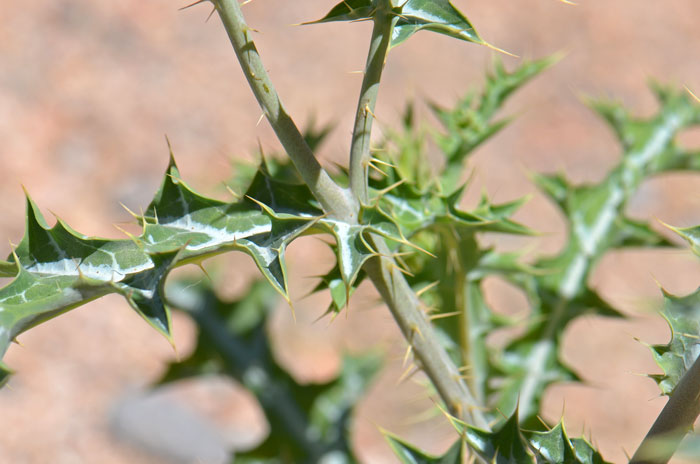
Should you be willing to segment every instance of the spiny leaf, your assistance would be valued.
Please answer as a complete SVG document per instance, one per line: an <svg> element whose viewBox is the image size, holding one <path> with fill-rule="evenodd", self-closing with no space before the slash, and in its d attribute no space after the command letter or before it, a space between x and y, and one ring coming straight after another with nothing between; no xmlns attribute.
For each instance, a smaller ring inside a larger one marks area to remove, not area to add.
<svg viewBox="0 0 700 464"><path fill-rule="evenodd" d="M378 203L400 228L401 232L405 237L409 238L421 231L430 229L439 230L445 228L449 229L454 227L468 229L472 232L495 232L528 235L534 233L528 228L512 220L508 217L522 204L524 200L516 200L505 204L495 205L482 198L482 202L472 211L462 210L459 206L464 187L459 189L448 196L433 192L418 194L409 187L401 185L396 190L378 197Z"/></svg>
<svg viewBox="0 0 700 464"><path fill-rule="evenodd" d="M9 368L4 362L0 361L0 387L3 387L7 382L12 372ZM5 345L9 342L3 338L2 334L0 332L0 344Z"/></svg>
<svg viewBox="0 0 700 464"><path fill-rule="evenodd" d="M535 454L538 463L565 464L605 464L604 460L600 454L592 445L582 438L569 438L561 421L550 430L545 432L533 432L525 431L524 433Z"/></svg>
<svg viewBox="0 0 700 464"><path fill-rule="evenodd" d="M17 267L15 263L8 261L0 260L0 277L14 277L17 273Z"/></svg>
<svg viewBox="0 0 700 464"><path fill-rule="evenodd" d="M700 106L686 93L669 87L665 87L652 82L651 88L656 95L661 107L657 115L646 119L633 117L624 109L620 103L600 100L589 100L589 104L607 121L615 133L625 153L625 162L633 171L642 167L652 172L659 172L687 167L694 164L686 152L678 147L673 137L680 127L700 124Z"/></svg>
<svg viewBox="0 0 700 464"><path fill-rule="evenodd" d="M322 18L318 20L303 24L312 24L339 21L351 21L365 19L370 19L375 8L373 0L343 0L335 6Z"/></svg>
<svg viewBox="0 0 700 464"><path fill-rule="evenodd" d="M377 234L394 243L405 244L409 245L396 221L389 215L383 212L378 204L370 206L363 206L359 214L360 224L352 224L329 217L320 217L315 224L315 228L330 234L335 238L336 243L334 247L337 256L337 260L340 276L347 290L353 288L364 264L373 256L377 256L377 252L373 249L368 240L369 234Z"/></svg>
<svg viewBox="0 0 700 464"><path fill-rule="evenodd" d="M165 303L162 290L164 278L173 267L196 262L226 251L240 250L252 256L262 273L278 292L289 299L284 256L287 245L302 234L331 228L326 217L320 226L321 213L307 187L295 183L289 172L270 163L259 170L246 191L246 197L231 203L208 198L196 193L183 182L172 155L162 184L145 213L138 218L143 227L142 234L123 240L89 238L73 230L60 219L54 227L49 227L35 204L28 197L26 233L22 240L2 267L3 272L16 274L12 282L0 290L0 354L4 354L10 341L24 330L82 304L110 293L120 293L148 323L170 339L170 315ZM344 234L343 224L334 226L345 283L350 287L371 250L362 249L362 233L379 233L388 237L396 227L373 218L376 223L359 226L357 233ZM8 373L2 366L3 377Z"/></svg>
<svg viewBox="0 0 700 464"><path fill-rule="evenodd" d="M553 272L542 278L542 284L568 299L583 291L587 277L598 257L608 249L630 243L637 245L641 242L663 244L668 243L652 232L647 224L631 221L623 216L624 207L644 178L656 173L654 161L666 155L668 147L672 145L675 135L694 121L700 110L682 94L668 95L658 115L646 120L636 120L627 124L635 135L627 146L619 165L599 184L572 187L561 177L536 176L535 180L560 205L570 224L569 241L563 252L554 259L543 261Z"/></svg>
<svg viewBox="0 0 700 464"><path fill-rule="evenodd" d="M536 173L532 173L530 177L535 184L544 194L564 211L566 211L567 198L570 196L570 190L574 188L569 182L563 173L558 173L553 175L549 174Z"/></svg>
<svg viewBox="0 0 700 464"><path fill-rule="evenodd" d="M60 219L54 227L49 228L37 206L27 197L27 222L25 235L10 257L20 270L10 284L0 290L0 353L5 353L7 342L25 330L82 304L110 293L120 293L144 319L167 337L170 338L170 320L169 313L160 300L160 286L163 278L172 267L181 250L175 249L167 253L146 253L131 240L112 240L89 238L73 230Z"/></svg>
<svg viewBox="0 0 700 464"><path fill-rule="evenodd" d="M558 346L559 342L543 339L540 334L535 333L519 339L509 345L500 357L496 357L497 369L501 374L492 376L494 384L490 387L495 390L496 408L504 414L512 413L518 407L524 424L531 427L537 427L538 423L534 417L539 411L539 405L547 386L553 383L576 381L580 380L576 374L559 359Z"/></svg>
<svg viewBox="0 0 700 464"><path fill-rule="evenodd" d="M323 316L330 314L338 314L348 305L348 297L352 295L360 283L365 279L365 273L361 270L357 277L351 286L347 286L341 275L340 269L337 263L333 267L327 274L320 276L320 281L313 291L314 293L328 289L330 293L331 299L330 305Z"/></svg>
<svg viewBox="0 0 700 464"><path fill-rule="evenodd" d="M510 120L509 118L494 120L494 116L511 94L557 61L559 57L555 55L544 59L525 62L511 72L506 71L500 59L494 62L493 70L487 76L487 82L482 92L478 94L470 93L451 108L447 109L434 104L430 105L447 132L444 134L436 133L435 138L446 158L446 164L443 170L441 183L444 190L450 193L458 184L462 161L478 147L506 126Z"/></svg>
<svg viewBox="0 0 700 464"><path fill-rule="evenodd" d="M655 345L651 347L655 361L664 371L664 375L651 375L657 382L663 394L670 395L684 374L700 354L700 290L687 296L678 297L664 291L664 305L661 313L666 320L671 330L671 339L668 344Z"/></svg>
<svg viewBox="0 0 700 464"><path fill-rule="evenodd" d="M446 35L450 37L479 44L486 44L479 36L467 18L447 0L394 0L392 12L396 17L391 43L392 48L402 43L415 33L421 30L427 30ZM351 21L373 19L377 10L377 0L343 0L335 6L322 18L305 24L312 24L339 21Z"/></svg>
<svg viewBox="0 0 700 464"><path fill-rule="evenodd" d="M467 18L447 0L398 0L398 5L393 12L399 17L393 31L391 46L394 47L402 43L415 33L421 30L428 30L462 40L479 44L485 44Z"/></svg>
<svg viewBox="0 0 700 464"><path fill-rule="evenodd" d="M619 234L617 246L624 247L667 247L674 246L674 244L657 232L652 229L647 222L624 217L619 217L616 227L619 231Z"/></svg>
<svg viewBox="0 0 700 464"><path fill-rule="evenodd" d="M425 193L436 189L446 195L452 194L463 182L462 162L481 144L507 125L509 119L493 120L498 110L511 94L556 61L558 56L526 62L511 72L506 71L500 62L496 61L483 91L478 94L471 92L450 108L441 107L434 103L430 106L446 132L431 128L427 129L415 123L412 104L407 105L400 130L385 130L386 136L375 155L381 162L386 175L377 179L372 179L372 187L379 191L386 189L398 182L404 182L419 194ZM426 156L429 136L434 138L444 157L444 163L435 163Z"/></svg>
<svg viewBox="0 0 700 464"><path fill-rule="evenodd" d="M318 224L325 227L326 231L334 236L336 240L336 245L339 268L341 277L346 286L352 286L365 262L377 253L370 248L364 234L368 232L368 227L361 225L354 225L341 221L330 219L322 219Z"/></svg>
<svg viewBox="0 0 700 464"><path fill-rule="evenodd" d="M561 422L548 431L543 432L521 429L515 412L502 425L492 432L487 432L465 424L453 419L452 423L463 435L474 451L483 459L490 463L499 464L524 464L528 463L547 464L608 464L596 449L583 438L570 438Z"/></svg>
<svg viewBox="0 0 700 464"><path fill-rule="evenodd" d="M573 187L563 176L534 176L535 181L561 208L569 225L568 242L559 254L538 260L535 265L542 273L534 276L508 276L511 280L525 290L531 302L533 311L524 335L513 340L497 362L496 372L503 372L502 381L507 386L499 390L499 403L503 411L511 411L519 400L522 421L534 425L542 392L552 381L575 380L575 374L558 359L560 336L568 323L586 311L613 316L620 314L588 286L588 277L601 256L613 248L627 246L666 246L668 242L643 222L631 220L624 215L625 206L644 179L660 172L674 163L672 157L677 155L674 140L679 131L699 122L700 107L681 92L664 89L658 91L661 107L657 114L647 119L633 119L622 110L615 109L610 105L597 105L622 139L623 153L619 164L599 183ZM497 375L493 380L497 385L501 383Z"/></svg>
<svg viewBox="0 0 700 464"><path fill-rule="evenodd" d="M464 446L461 439L457 440L442 456L433 456L426 453L416 447L385 431L384 435L394 453L402 464L461 464L463 461L463 450Z"/></svg>

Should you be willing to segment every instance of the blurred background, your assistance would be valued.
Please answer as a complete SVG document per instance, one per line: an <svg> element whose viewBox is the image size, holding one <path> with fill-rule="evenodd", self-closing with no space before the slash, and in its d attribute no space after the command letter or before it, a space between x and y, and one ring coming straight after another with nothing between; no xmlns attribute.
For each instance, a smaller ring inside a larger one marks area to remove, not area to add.
<svg viewBox="0 0 700 464"><path fill-rule="evenodd" d="M158 187L168 160L164 134L170 138L182 175L197 191L225 199L222 182L230 176L232 158L251 158L259 142L266 151L280 150L243 78L218 17L205 21L211 9L206 5L178 12L185 3L169 0L102 2L75 0L21 2L7 0L0 16L0 233L2 254L21 239L24 228L23 185L47 216L57 215L83 234L119 238L131 218L120 203L135 211L145 208ZM646 82L653 78L700 92L700 4L695 0L582 0L575 7L552 0L454 1L486 40L522 58L538 58L563 50L567 57L519 92L503 111L518 118L469 160L474 176L466 203L485 190L495 202L535 193L516 218L544 234L538 238L499 241L504 248L529 246L533 254L557 251L566 232L555 208L533 189L526 173L564 171L576 182L598 181L619 157L619 148L609 128L581 101L584 96L616 98L637 115L651 115L657 106ZM265 436L266 424L251 396L226 379L193 380L148 394L149 387L177 354L116 295L88 304L20 336L4 359L17 373L0 393L0 463L108 463L223 462L226 448L251 447ZM683 248L673 251L620 252L607 255L591 278L604 297L631 316L625 321L582 317L566 335L564 358L580 372L587 385L557 386L547 391L544 418L556 421L562 414L570 433L590 436L610 461L623 462L632 453L665 402L645 373L658 372L644 343L666 343L670 333L655 312L661 300L658 285L678 294L690 293L700 283L700 262ZM380 426L437 453L455 438L443 418L426 416L433 404L413 381L397 385L404 345L391 319L369 288L354 297L347 318L313 323L326 307L328 296L304 297L315 284L310 277L328 269L328 253L316 240L304 238L290 248L291 289L297 316L295 325L285 304L279 308L270 327L280 361L302 382L321 381L335 375L343 352L375 347L385 351L388 364L359 408L353 436L360 456L368 463L395 462L379 431ZM319 154L325 163L345 163L355 106L371 25L367 22L292 26L321 17L336 3L328 0L255 0L243 7L260 51L287 109L302 127L310 118L336 127ZM390 53L376 112L378 131L396 124L407 101L416 100L419 116L430 118L425 101L448 105L469 89L478 88L495 54L486 48L422 32ZM688 175L670 175L647 182L629 207L633 215L684 227L700 223L700 178ZM239 295L256 275L248 257L234 254L206 264L221 277L216 285L223 296ZM524 296L497 280L486 282L491 303L515 312L526 307ZM182 357L191 351L195 332L187 317L174 315L175 342ZM682 143L700 148L699 132L682 134ZM521 58L500 57L511 69Z"/></svg>

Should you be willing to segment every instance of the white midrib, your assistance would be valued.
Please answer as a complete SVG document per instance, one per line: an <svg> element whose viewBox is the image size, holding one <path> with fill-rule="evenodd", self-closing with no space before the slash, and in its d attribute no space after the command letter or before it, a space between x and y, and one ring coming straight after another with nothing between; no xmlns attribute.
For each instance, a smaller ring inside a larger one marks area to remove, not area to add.
<svg viewBox="0 0 700 464"><path fill-rule="evenodd" d="M526 376L520 389L519 400L519 415L522 417L529 417L530 411L535 393L540 390L538 386L543 375L547 359L550 355L553 348L553 341L546 339L536 343L531 352L526 364Z"/></svg>
<svg viewBox="0 0 700 464"><path fill-rule="evenodd" d="M625 193L630 191L633 187L634 177L631 173L637 172L652 160L657 153L664 148L682 122L681 118L676 113L671 113L666 116L663 124L658 126L646 144L639 150L627 156L623 162L623 174L620 178L622 184L616 186L593 223L589 225L584 223L583 215L579 214L572 218L573 222L574 234L578 239L581 245L583 253L575 258L564 272L564 276L559 288L559 294L565 298L571 298L579 287L588 267L589 261L594 255L600 243L609 232L617 216L618 209L626 199Z"/></svg>

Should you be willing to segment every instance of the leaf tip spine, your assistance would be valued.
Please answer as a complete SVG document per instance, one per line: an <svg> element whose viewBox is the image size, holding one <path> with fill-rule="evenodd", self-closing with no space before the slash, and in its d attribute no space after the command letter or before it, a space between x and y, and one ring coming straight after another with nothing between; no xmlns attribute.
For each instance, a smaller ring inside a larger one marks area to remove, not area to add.
<svg viewBox="0 0 700 464"><path fill-rule="evenodd" d="M179 8L178 11L182 11L193 7L200 4L207 2L209 2L212 0L198 0L185 6Z"/></svg>
<svg viewBox="0 0 700 464"><path fill-rule="evenodd" d="M519 56L513 53L509 52L494 45L488 42L482 40L481 44L485 46L489 49L502 54L515 58L520 58Z"/></svg>
<svg viewBox="0 0 700 464"><path fill-rule="evenodd" d="M697 103L700 103L700 97L697 96L688 86L684 86L685 89L690 95Z"/></svg>

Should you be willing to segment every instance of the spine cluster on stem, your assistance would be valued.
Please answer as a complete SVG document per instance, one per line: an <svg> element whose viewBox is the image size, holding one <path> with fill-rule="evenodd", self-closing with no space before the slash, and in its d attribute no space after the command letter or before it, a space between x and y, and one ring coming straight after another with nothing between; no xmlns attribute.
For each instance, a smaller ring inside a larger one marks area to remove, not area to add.
<svg viewBox="0 0 700 464"><path fill-rule="evenodd" d="M265 115L297 169L327 214L357 224L361 204L368 202L368 168L370 160L370 142L372 125L382 72L390 46L395 17L390 0L377 1L372 37L357 110L350 152L350 194L335 183L320 165L290 117L284 110L282 103L271 82L253 42L237 0L212 0L227 32L246 78ZM488 425L456 367L438 341L417 297L398 268L382 238L376 236L371 239L379 255L367 263L365 270L392 313L422 368L435 386L450 413L469 423L488 429Z"/></svg>

